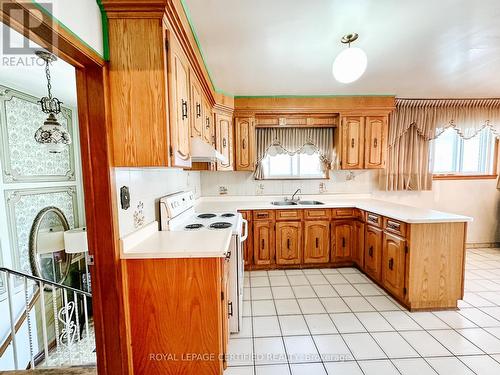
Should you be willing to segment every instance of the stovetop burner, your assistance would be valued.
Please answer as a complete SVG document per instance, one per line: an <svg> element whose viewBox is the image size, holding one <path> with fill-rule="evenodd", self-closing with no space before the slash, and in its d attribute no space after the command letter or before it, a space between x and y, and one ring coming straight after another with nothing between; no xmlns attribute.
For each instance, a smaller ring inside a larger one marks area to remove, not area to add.
<svg viewBox="0 0 500 375"><path fill-rule="evenodd" d="M233 217L236 215L233 213L225 213L220 216L222 217L227 217L225 218Z"/></svg>
<svg viewBox="0 0 500 375"><path fill-rule="evenodd" d="M210 213L206 213L204 214L199 214L197 217L201 219L206 219L213 218L217 216L218 215Z"/></svg>
<svg viewBox="0 0 500 375"><path fill-rule="evenodd" d="M215 222L208 227L211 229L224 229L229 228L233 225L231 223L227 222Z"/></svg>
<svg viewBox="0 0 500 375"><path fill-rule="evenodd" d="M194 230L203 228L203 225L201 224L189 224L185 226L185 229L188 230Z"/></svg>

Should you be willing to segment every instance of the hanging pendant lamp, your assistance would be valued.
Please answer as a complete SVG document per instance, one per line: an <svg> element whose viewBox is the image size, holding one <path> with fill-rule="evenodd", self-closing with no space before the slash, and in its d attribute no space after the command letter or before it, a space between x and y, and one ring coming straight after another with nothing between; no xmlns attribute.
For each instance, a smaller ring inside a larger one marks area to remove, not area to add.
<svg viewBox="0 0 500 375"><path fill-rule="evenodd" d="M351 43L358 39L358 34L352 33L344 36L340 41L344 44L348 44L348 48L338 54L333 63L332 72L336 80L342 83L350 83L359 79L365 71L367 67L367 57L365 53L361 48L351 47Z"/></svg>

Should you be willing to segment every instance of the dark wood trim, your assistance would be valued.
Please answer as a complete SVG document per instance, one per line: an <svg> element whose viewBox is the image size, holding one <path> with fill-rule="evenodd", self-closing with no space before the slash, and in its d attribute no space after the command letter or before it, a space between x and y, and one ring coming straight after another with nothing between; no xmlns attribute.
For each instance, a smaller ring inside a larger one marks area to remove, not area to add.
<svg viewBox="0 0 500 375"><path fill-rule="evenodd" d="M86 225L88 231L89 253L94 255L95 266L91 266L91 272L93 295L93 312L97 353L98 372L102 375L130 375L132 371L128 310L125 305L127 289L120 254L118 231L118 222L116 217L114 176L112 166L111 125L108 98L108 69L104 60L78 38L45 15L42 21L39 12L35 12L31 2L23 3L18 0L0 0L2 7L1 16L3 22L30 39L46 48L76 68L76 74L82 169L85 199ZM5 3L22 12L6 12Z"/></svg>

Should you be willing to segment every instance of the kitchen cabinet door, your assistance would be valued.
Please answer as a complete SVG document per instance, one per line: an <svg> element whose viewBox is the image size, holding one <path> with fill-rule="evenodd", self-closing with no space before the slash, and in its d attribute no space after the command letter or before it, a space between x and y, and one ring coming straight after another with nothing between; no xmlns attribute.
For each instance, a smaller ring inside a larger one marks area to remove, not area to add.
<svg viewBox="0 0 500 375"><path fill-rule="evenodd" d="M352 256L352 250L354 238L354 229L353 222L349 220L337 220L333 222L332 228L333 246L332 257L332 261L336 262L347 261L351 260Z"/></svg>
<svg viewBox="0 0 500 375"><path fill-rule="evenodd" d="M191 137L196 137L203 138L203 127L204 123L202 101L202 91L199 83L196 77L191 73L191 102L190 100L191 108L191 117L190 121L191 131Z"/></svg>
<svg viewBox="0 0 500 375"><path fill-rule="evenodd" d="M364 124L365 118L361 116L348 116L343 118L341 145L342 150L341 169L362 169L364 166Z"/></svg>
<svg viewBox="0 0 500 375"><path fill-rule="evenodd" d="M282 265L297 264L301 264L302 252L302 223L299 221L294 221L290 222L276 222L276 264Z"/></svg>
<svg viewBox="0 0 500 375"><path fill-rule="evenodd" d="M170 147L171 165L178 167L191 167L190 142L190 131L189 90L189 66L180 48L173 38L171 39L170 58L170 96L171 115L170 128Z"/></svg>
<svg viewBox="0 0 500 375"><path fill-rule="evenodd" d="M395 235L384 232L383 237L382 262L382 282L385 288L400 298L404 298L405 277L406 255L405 248L406 250L406 240Z"/></svg>
<svg viewBox="0 0 500 375"><path fill-rule="evenodd" d="M355 221L353 225L354 225L354 244L352 248L352 260L362 269L364 265L364 250L365 224L359 221Z"/></svg>
<svg viewBox="0 0 500 375"><path fill-rule="evenodd" d="M305 241L304 252L304 264L328 263L330 259L330 222L326 220L321 221L305 221L304 224Z"/></svg>
<svg viewBox="0 0 500 375"><path fill-rule="evenodd" d="M253 232L254 254L254 265L269 265L274 264L274 256L275 238L274 223L270 221L253 221Z"/></svg>
<svg viewBox="0 0 500 375"><path fill-rule="evenodd" d="M203 107L203 140L210 144L214 144L215 142L214 118L210 104L204 96L202 101Z"/></svg>
<svg viewBox="0 0 500 375"><path fill-rule="evenodd" d="M226 162L217 161L217 171L230 171L234 170L233 153L233 134L232 117L227 115L223 114L216 113L215 117L216 119L216 148L220 153L226 157Z"/></svg>
<svg viewBox="0 0 500 375"><path fill-rule="evenodd" d="M364 266L364 271L373 278L378 281L382 280L381 279L381 265L382 249L383 233L382 229L369 225L367 224L365 232L365 243Z"/></svg>
<svg viewBox="0 0 500 375"><path fill-rule="evenodd" d="M235 140L236 158L235 169L242 171L253 171L255 168L256 159L255 140L255 123L253 118L235 118Z"/></svg>
<svg viewBox="0 0 500 375"><path fill-rule="evenodd" d="M364 169L376 169L385 167L385 163L387 148L388 121L386 116L375 116L371 117L366 117L365 122L365 152Z"/></svg>

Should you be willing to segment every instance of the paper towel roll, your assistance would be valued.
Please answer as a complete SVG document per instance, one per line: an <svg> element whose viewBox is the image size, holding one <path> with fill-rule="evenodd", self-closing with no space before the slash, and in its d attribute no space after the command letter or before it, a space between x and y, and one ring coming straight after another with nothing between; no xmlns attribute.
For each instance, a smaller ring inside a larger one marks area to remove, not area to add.
<svg viewBox="0 0 500 375"><path fill-rule="evenodd" d="M87 235L86 228L77 228L64 232L64 239L65 249L66 253L76 253L87 252L88 250Z"/></svg>

